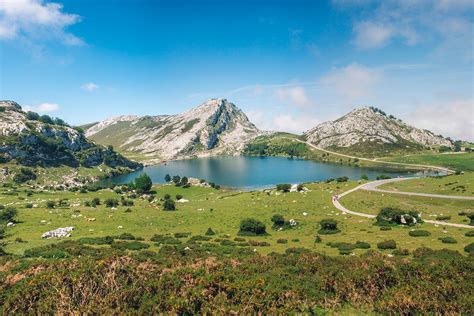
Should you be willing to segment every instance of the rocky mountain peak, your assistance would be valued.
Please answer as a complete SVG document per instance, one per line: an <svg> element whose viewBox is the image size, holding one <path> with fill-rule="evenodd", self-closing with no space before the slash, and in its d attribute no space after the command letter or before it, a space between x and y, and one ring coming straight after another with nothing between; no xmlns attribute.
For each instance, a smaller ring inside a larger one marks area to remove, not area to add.
<svg viewBox="0 0 474 316"><path fill-rule="evenodd" d="M15 101L7 100L0 100L0 107L6 107L13 108L17 110L22 110L21 106L16 102Z"/></svg>
<svg viewBox="0 0 474 316"><path fill-rule="evenodd" d="M391 146L410 147L452 146L452 141L426 130L422 130L409 125L392 115L388 115L381 109L374 107L363 107L354 110L336 120L323 123L305 132L307 140L324 148L333 147L347 148L355 146L360 146L365 143L370 143L370 146L374 146L388 144Z"/></svg>

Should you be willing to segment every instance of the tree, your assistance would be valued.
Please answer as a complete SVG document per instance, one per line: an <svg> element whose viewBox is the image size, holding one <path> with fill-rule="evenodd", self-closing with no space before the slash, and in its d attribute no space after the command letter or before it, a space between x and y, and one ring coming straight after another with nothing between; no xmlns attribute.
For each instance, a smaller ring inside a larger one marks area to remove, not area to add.
<svg viewBox="0 0 474 316"><path fill-rule="evenodd" d="M172 181L176 184L179 184L181 179L182 178L178 175L176 175L172 177Z"/></svg>
<svg viewBox="0 0 474 316"><path fill-rule="evenodd" d="M175 211L176 209L175 202L171 199L166 199L163 204L163 210L168 211Z"/></svg>
<svg viewBox="0 0 474 316"><path fill-rule="evenodd" d="M47 115L43 115L39 117L39 121L43 122L44 123L53 125L54 123L53 119L49 116Z"/></svg>
<svg viewBox="0 0 474 316"><path fill-rule="evenodd" d="M184 186L188 184L188 178L185 176L183 176L180 181L180 184Z"/></svg>
<svg viewBox="0 0 474 316"><path fill-rule="evenodd" d="M240 224L240 230L238 234L241 235L265 235L266 233L266 228L265 224L260 221L256 219L250 218L246 218L248 219L243 219Z"/></svg>
<svg viewBox="0 0 474 316"><path fill-rule="evenodd" d="M15 183L20 184L26 182L30 180L35 180L37 177L34 171L31 170L27 168L22 168L14 175L13 179Z"/></svg>
<svg viewBox="0 0 474 316"><path fill-rule="evenodd" d="M470 219L470 221L469 225L474 226L474 212L470 213L466 216Z"/></svg>
<svg viewBox="0 0 474 316"><path fill-rule="evenodd" d="M361 180L368 180L368 176L364 174L364 175L361 176Z"/></svg>
<svg viewBox="0 0 474 316"><path fill-rule="evenodd" d="M118 206L119 203L117 199L114 199L110 198L105 201L105 206L110 208Z"/></svg>
<svg viewBox="0 0 474 316"><path fill-rule="evenodd" d="M169 174L166 174L164 178L165 182L170 182L171 180L171 178Z"/></svg>
<svg viewBox="0 0 474 316"><path fill-rule="evenodd" d="M211 227L209 227L206 232L205 234L206 236L210 236L215 235L215 232L213 231Z"/></svg>
<svg viewBox="0 0 474 316"><path fill-rule="evenodd" d="M29 110L26 114L26 118L29 120L39 120L40 117L38 113L30 111Z"/></svg>
<svg viewBox="0 0 474 316"><path fill-rule="evenodd" d="M337 227L338 222L336 220L332 219L322 219L320 223L321 229L317 232L320 234L324 234L326 235L331 234L335 234L340 232L340 231Z"/></svg>
<svg viewBox="0 0 474 316"><path fill-rule="evenodd" d="M136 178L129 186L136 190L140 193L149 192L152 186L152 181L150 177L145 173L143 173L143 174Z"/></svg>

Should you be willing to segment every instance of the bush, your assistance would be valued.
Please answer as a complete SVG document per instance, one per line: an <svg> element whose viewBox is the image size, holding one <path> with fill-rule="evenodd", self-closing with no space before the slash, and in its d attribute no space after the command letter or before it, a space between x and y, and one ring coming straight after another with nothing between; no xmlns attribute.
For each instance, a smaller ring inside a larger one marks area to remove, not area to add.
<svg viewBox="0 0 474 316"><path fill-rule="evenodd" d="M473 230L466 232L465 235L467 237L474 237L474 230Z"/></svg>
<svg viewBox="0 0 474 316"><path fill-rule="evenodd" d="M393 251L392 254L396 256L406 256L410 254L410 253L408 249L397 249Z"/></svg>
<svg viewBox="0 0 474 316"><path fill-rule="evenodd" d="M277 184L276 189L279 191L285 192L289 192L291 188L291 184Z"/></svg>
<svg viewBox="0 0 474 316"><path fill-rule="evenodd" d="M91 202L91 204L94 208L96 205L100 205L101 203L100 198L96 197L97 198L93 198Z"/></svg>
<svg viewBox="0 0 474 316"><path fill-rule="evenodd" d="M122 234L116 237L116 239L123 240L134 240L136 239L135 236L129 233L122 233Z"/></svg>
<svg viewBox="0 0 474 316"><path fill-rule="evenodd" d="M369 243L361 241L357 241L355 244L355 248L362 249L367 249L371 248L371 245Z"/></svg>
<svg viewBox="0 0 474 316"><path fill-rule="evenodd" d="M439 240L441 240L442 243L451 244L456 244L457 242L457 240L452 237L440 237Z"/></svg>
<svg viewBox="0 0 474 316"><path fill-rule="evenodd" d="M470 254L473 254L474 252L474 243L472 243L468 244L468 245L464 247L464 251Z"/></svg>
<svg viewBox="0 0 474 316"><path fill-rule="evenodd" d="M318 232L318 233L323 235L334 234L341 232L340 231L337 227L338 222L336 220L332 219L322 219L320 223L321 228Z"/></svg>
<svg viewBox="0 0 474 316"><path fill-rule="evenodd" d="M15 222L15 218L18 213L18 212L15 207L8 206L5 208L0 210L0 222L6 223L9 222Z"/></svg>
<svg viewBox="0 0 474 316"><path fill-rule="evenodd" d="M165 244L172 245L181 244L182 242L178 239L175 238L171 236L159 235L155 235L149 239L152 241L161 244Z"/></svg>
<svg viewBox="0 0 474 316"><path fill-rule="evenodd" d="M277 243L282 244L287 244L288 242L288 240L286 239L279 239L278 238Z"/></svg>
<svg viewBox="0 0 474 316"><path fill-rule="evenodd" d="M215 235L215 232L212 230L213 229L209 227L206 232L205 234L206 236L210 236Z"/></svg>
<svg viewBox="0 0 474 316"><path fill-rule="evenodd" d="M322 241L321 237L318 235L317 235L315 239L315 243L321 243Z"/></svg>
<svg viewBox="0 0 474 316"><path fill-rule="evenodd" d="M388 226L382 226L381 228L380 226L380 231L387 231L392 230L392 228Z"/></svg>
<svg viewBox="0 0 474 316"><path fill-rule="evenodd" d="M113 242L111 245L111 247L116 249L123 250L132 250L134 251L139 250L146 249L150 247L149 245L138 241L134 241L130 242L121 241L119 242Z"/></svg>
<svg viewBox="0 0 474 316"><path fill-rule="evenodd" d="M285 223L284 217L281 215L273 215L271 219L272 222L274 227L280 227L284 225Z"/></svg>
<svg viewBox="0 0 474 316"><path fill-rule="evenodd" d="M384 174L377 176L376 179L377 180L391 179L391 178L390 176L382 175Z"/></svg>
<svg viewBox="0 0 474 316"><path fill-rule="evenodd" d="M409 232L409 235L413 237L423 237L430 236L431 234L431 233L425 230L414 230Z"/></svg>
<svg viewBox="0 0 474 316"><path fill-rule="evenodd" d="M165 194L163 198L164 200L168 200L172 198L171 197L169 194Z"/></svg>
<svg viewBox="0 0 474 316"><path fill-rule="evenodd" d="M54 201L47 201L46 203L46 207L52 209L50 208L54 208L56 204Z"/></svg>
<svg viewBox="0 0 474 316"><path fill-rule="evenodd" d="M84 244L99 245L112 244L114 240L113 239L113 238L109 236L104 236L106 237L85 237L78 239L78 241L80 244Z"/></svg>
<svg viewBox="0 0 474 316"><path fill-rule="evenodd" d="M472 212L467 215L467 216L470 220L470 221L469 225L474 226L474 212Z"/></svg>
<svg viewBox="0 0 474 316"><path fill-rule="evenodd" d="M396 242L393 240L389 240L385 241L377 243L377 247L380 249L384 250L385 249L396 249Z"/></svg>
<svg viewBox="0 0 474 316"><path fill-rule="evenodd" d="M163 204L163 210L168 211L175 211L176 209L175 203L174 201L170 199L166 199Z"/></svg>
<svg viewBox="0 0 474 316"><path fill-rule="evenodd" d="M451 216L447 215L440 215L436 217L436 220L441 221L446 220L450 220L451 218Z"/></svg>
<svg viewBox="0 0 474 316"><path fill-rule="evenodd" d="M184 197L182 195L178 194L175 196L176 200L180 200Z"/></svg>
<svg viewBox="0 0 474 316"><path fill-rule="evenodd" d="M368 180L369 179L367 175L363 174L365 175L362 175L360 179L363 180Z"/></svg>
<svg viewBox="0 0 474 316"><path fill-rule="evenodd" d="M117 199L110 198L105 201L105 203L106 207L111 208L116 207L120 204L119 203Z"/></svg>
<svg viewBox="0 0 474 316"><path fill-rule="evenodd" d="M230 240L226 239L222 240L220 243L220 245L225 246L235 246L236 244L236 243Z"/></svg>
<svg viewBox="0 0 474 316"><path fill-rule="evenodd" d="M20 168L18 172L14 175L13 180L15 183L20 184L21 184L30 180L35 180L37 177L35 173L31 170L27 168Z"/></svg>
<svg viewBox="0 0 474 316"><path fill-rule="evenodd" d="M341 176L343 177L339 177L336 179L336 183L337 182L339 183L346 182L350 179L346 176Z"/></svg>
<svg viewBox="0 0 474 316"><path fill-rule="evenodd" d="M167 182L167 183L171 181L171 178L169 174L166 174L164 178L165 182Z"/></svg>
<svg viewBox="0 0 474 316"><path fill-rule="evenodd" d="M251 218L246 218L248 219L243 219L240 224L240 230L238 234L241 235L265 235L266 233L266 225L261 222L255 219Z"/></svg>
<svg viewBox="0 0 474 316"><path fill-rule="evenodd" d="M192 234L189 232L177 232L179 233L174 233L174 237L177 238L185 238L190 236Z"/></svg>
<svg viewBox="0 0 474 316"><path fill-rule="evenodd" d="M392 225L406 225L411 226L416 224L422 222L422 221L418 213L414 211L406 211L396 208L388 207L384 207L386 208L382 208L377 216L375 225L383 226Z"/></svg>

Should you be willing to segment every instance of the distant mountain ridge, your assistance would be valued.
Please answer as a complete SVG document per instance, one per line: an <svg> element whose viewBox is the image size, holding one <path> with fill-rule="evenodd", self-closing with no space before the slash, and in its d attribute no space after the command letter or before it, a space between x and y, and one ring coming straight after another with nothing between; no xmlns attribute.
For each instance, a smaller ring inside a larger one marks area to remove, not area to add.
<svg viewBox="0 0 474 316"><path fill-rule="evenodd" d="M325 122L305 132L304 135L307 141L324 148L342 149L347 151L352 149L356 152L369 148L375 151L378 147L387 150L391 148L412 148L412 149L444 146L449 147L453 147L453 141L440 135L436 135L430 131L416 128L407 124L393 116L385 114L383 111L373 107L364 107L355 110L333 121Z"/></svg>
<svg viewBox="0 0 474 316"><path fill-rule="evenodd" d="M121 151L142 154L145 160L154 158L165 160L194 156L225 154L231 155L240 153L246 143L255 138L266 133L258 129L238 107L224 99L210 99L197 107L183 113L174 115L146 116L141 117L132 115L115 117L103 121L89 127L86 131L86 136L101 144L113 146Z"/></svg>

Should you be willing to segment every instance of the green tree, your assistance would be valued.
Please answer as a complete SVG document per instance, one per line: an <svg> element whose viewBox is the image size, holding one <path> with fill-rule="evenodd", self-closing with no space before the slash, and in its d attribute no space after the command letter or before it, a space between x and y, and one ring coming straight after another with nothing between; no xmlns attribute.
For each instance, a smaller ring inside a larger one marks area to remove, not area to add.
<svg viewBox="0 0 474 316"><path fill-rule="evenodd" d="M144 173L138 177L131 183L130 187L131 187L136 190L140 193L149 192L152 186L152 181L150 177L145 173Z"/></svg>
<svg viewBox="0 0 474 316"><path fill-rule="evenodd" d="M169 174L166 174L164 178L165 182L170 182L171 180L171 178Z"/></svg>
<svg viewBox="0 0 474 316"><path fill-rule="evenodd" d="M284 225L285 223L284 217L281 215L277 214L272 216L271 221L273 222L273 226L276 227L280 227Z"/></svg>
<svg viewBox="0 0 474 316"><path fill-rule="evenodd" d="M340 231L337 226L338 222L336 220L332 219L322 219L320 223L321 229L317 232L320 234L324 234L326 235L331 234L335 234L340 232Z"/></svg>
<svg viewBox="0 0 474 316"><path fill-rule="evenodd" d="M239 235L265 235L266 233L266 228L265 224L260 221L256 219L250 218L246 218L248 219L243 219L240 224L240 228Z"/></svg>
<svg viewBox="0 0 474 316"><path fill-rule="evenodd" d="M14 222L17 214L17 209L12 207L7 207L4 209L0 210L0 222Z"/></svg>

